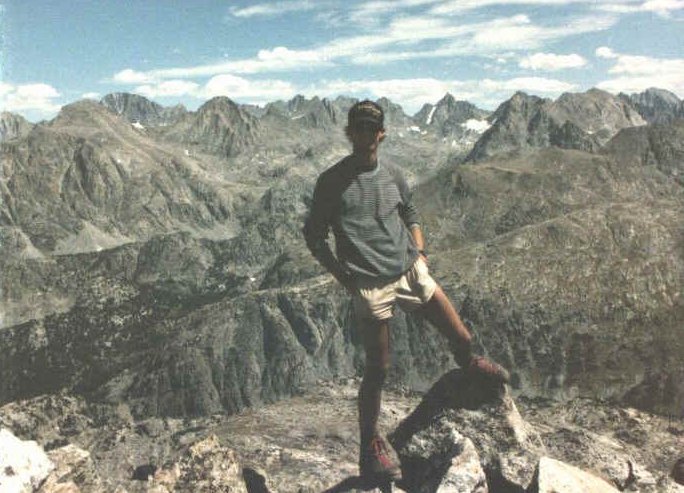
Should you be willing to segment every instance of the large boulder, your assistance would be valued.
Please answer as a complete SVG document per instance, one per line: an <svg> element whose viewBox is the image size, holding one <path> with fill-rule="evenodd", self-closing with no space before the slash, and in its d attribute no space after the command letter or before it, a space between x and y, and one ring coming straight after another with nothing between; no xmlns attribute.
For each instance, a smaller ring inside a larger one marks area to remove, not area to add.
<svg viewBox="0 0 684 493"><path fill-rule="evenodd" d="M464 488L456 491L495 491L524 491L532 482L538 460L545 452L544 446L535 430L521 417L509 392L505 388L479 378L474 378L460 370L453 370L446 374L433 386L413 413L401 423L390 436L390 441L398 452L402 465L404 487L411 491L440 491L440 484L461 484ZM459 463L470 464L458 473L458 480L454 475L453 465ZM483 473L473 464L473 454L478 455ZM476 453L470 446L472 442Z"/></svg>
<svg viewBox="0 0 684 493"><path fill-rule="evenodd" d="M621 490L618 490L605 481L579 469L559 461L546 457L542 457L539 463L538 473L535 478L535 482L529 493L616 493Z"/></svg>
<svg viewBox="0 0 684 493"><path fill-rule="evenodd" d="M4 493L29 493L38 488L48 475L55 467L41 447L34 441L22 441L8 430L3 428L0 432L0 490Z"/></svg>

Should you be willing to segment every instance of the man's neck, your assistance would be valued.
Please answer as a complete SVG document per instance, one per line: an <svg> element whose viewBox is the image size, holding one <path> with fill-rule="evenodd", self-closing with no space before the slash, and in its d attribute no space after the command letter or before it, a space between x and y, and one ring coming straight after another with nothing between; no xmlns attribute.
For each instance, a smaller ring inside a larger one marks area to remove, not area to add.
<svg viewBox="0 0 684 493"><path fill-rule="evenodd" d="M354 150L353 155L356 161L360 167L367 169L372 169L376 167L378 162L377 157L377 152L375 151L370 153L364 152L359 152L356 150Z"/></svg>

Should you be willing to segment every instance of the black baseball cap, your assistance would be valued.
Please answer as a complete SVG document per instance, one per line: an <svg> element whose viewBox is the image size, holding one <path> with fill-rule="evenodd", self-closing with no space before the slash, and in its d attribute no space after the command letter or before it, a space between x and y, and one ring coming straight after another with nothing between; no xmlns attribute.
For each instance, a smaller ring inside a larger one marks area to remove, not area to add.
<svg viewBox="0 0 684 493"><path fill-rule="evenodd" d="M384 128L384 113L381 107L375 102L368 100L364 100L354 104L350 109L348 113L348 126L355 127L365 124L372 124L380 129Z"/></svg>

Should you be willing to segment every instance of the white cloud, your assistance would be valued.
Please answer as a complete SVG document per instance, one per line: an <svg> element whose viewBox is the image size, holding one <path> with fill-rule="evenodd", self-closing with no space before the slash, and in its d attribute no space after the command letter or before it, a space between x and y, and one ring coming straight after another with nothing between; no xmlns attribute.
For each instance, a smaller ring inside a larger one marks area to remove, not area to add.
<svg viewBox="0 0 684 493"><path fill-rule="evenodd" d="M8 94L14 90L14 86L11 85L7 83L0 81L0 97L4 97L7 93Z"/></svg>
<svg viewBox="0 0 684 493"><path fill-rule="evenodd" d="M561 55L550 53L536 53L520 60L519 67L535 70L541 70L552 71L573 68L577 68L585 66L587 62L583 57L577 54Z"/></svg>
<svg viewBox="0 0 684 493"><path fill-rule="evenodd" d="M535 25L527 15L516 15L508 18L499 18L481 23L469 24L457 24L447 19L432 22L429 18L419 18L405 19L394 23L390 32L367 39L344 40L351 45L337 55L349 51L351 62L357 64L377 64L426 58L444 58L468 55L495 55L512 50L523 50L540 48L546 43L559 40L565 37L608 29L618 21L615 16L596 16L576 18L555 26L545 26ZM429 39L445 40L442 46L410 50L383 51L383 47L389 42L392 46L400 45L401 36L408 37L413 41Z"/></svg>
<svg viewBox="0 0 684 493"><path fill-rule="evenodd" d="M680 73L684 79L684 59L663 59L641 56L619 55L617 61L613 67L609 69L609 73L636 75L652 75Z"/></svg>
<svg viewBox="0 0 684 493"><path fill-rule="evenodd" d="M296 88L289 82L280 80L252 80L228 74L221 74L210 79L201 91L200 96L206 99L217 96L227 96L233 99L256 104L266 103L277 99L290 98L297 94Z"/></svg>
<svg viewBox="0 0 684 493"><path fill-rule="evenodd" d="M667 18L673 11L684 9L684 0L646 0L636 5L631 2L610 2L597 5L600 10L619 13L637 13L652 12Z"/></svg>
<svg viewBox="0 0 684 493"><path fill-rule="evenodd" d="M82 99L100 99L100 94L96 92L86 92L88 93L83 93L81 96Z"/></svg>
<svg viewBox="0 0 684 493"><path fill-rule="evenodd" d="M597 57L606 59L610 59L617 58L618 55L614 52L611 48L603 46L596 49L595 54Z"/></svg>
<svg viewBox="0 0 684 493"><path fill-rule="evenodd" d="M264 3L241 8L233 6L230 10L230 14L235 17L244 18L259 16L271 16L280 15L287 12L304 11L312 10L317 8L316 2L312 0L293 0L289 1L285 1Z"/></svg>
<svg viewBox="0 0 684 493"><path fill-rule="evenodd" d="M54 101L62 95L53 87L47 84L39 83L16 85L5 83L0 83L0 107L10 112L34 111L38 113L52 113L58 111L61 106Z"/></svg>
<svg viewBox="0 0 684 493"><path fill-rule="evenodd" d="M194 82L182 80L170 80L157 83L142 85L135 88L134 92L149 98L166 97L195 96L200 86Z"/></svg>
<svg viewBox="0 0 684 493"><path fill-rule="evenodd" d="M114 75L113 80L118 83L131 84L153 84L165 79L176 79L206 77L228 73L249 74L290 70L305 67L325 66L330 64L323 53L313 50L293 50L282 46L267 50L260 50L254 58L250 59L230 61L189 67L178 67L152 70L147 72L141 72L130 69L123 70Z"/></svg>
<svg viewBox="0 0 684 493"><path fill-rule="evenodd" d="M639 92L652 87L656 87L666 89L676 94L680 97L684 97L684 59L666 59L620 54L606 48L602 53L609 56L603 57L615 60L613 65L607 72L617 76L601 82L597 87L612 92Z"/></svg>
<svg viewBox="0 0 684 493"><path fill-rule="evenodd" d="M502 92L500 91L509 92L521 91L530 92L539 95L553 95L577 89L576 85L568 82L540 77L521 77L508 80L496 80L484 79L480 84L485 91Z"/></svg>
<svg viewBox="0 0 684 493"><path fill-rule="evenodd" d="M126 84L143 84L155 82L155 78L148 73L141 72L128 68L116 73L112 78L113 82L117 83Z"/></svg>
<svg viewBox="0 0 684 493"><path fill-rule="evenodd" d="M444 3L433 8L431 12L438 15L451 14L460 14L471 10L491 7L496 6L509 6L513 5L526 6L565 6L571 4L586 4L595 7L601 3L596 0L451 0ZM616 0L610 3L621 5L628 5L636 3L642 0L624 0L622 1Z"/></svg>
<svg viewBox="0 0 684 493"><path fill-rule="evenodd" d="M394 17L383 29L374 29L372 33L338 38L324 44L307 49L292 49L282 46L260 51L252 58L188 67L179 67L141 72L128 68L114 75L113 81L132 84L150 84L159 80L206 77L228 73L237 74L252 74L330 66L337 63L378 64L421 58L443 58L456 56L497 54L503 51L538 49L546 43L556 41L569 36L608 29L617 22L617 16L604 14L563 20L559 25L544 26L533 23L527 15L518 15L473 23L465 23L453 18L419 15ZM435 3L431 0L402 0L403 5L412 4ZM366 8L385 5L372 2L364 4Z"/></svg>

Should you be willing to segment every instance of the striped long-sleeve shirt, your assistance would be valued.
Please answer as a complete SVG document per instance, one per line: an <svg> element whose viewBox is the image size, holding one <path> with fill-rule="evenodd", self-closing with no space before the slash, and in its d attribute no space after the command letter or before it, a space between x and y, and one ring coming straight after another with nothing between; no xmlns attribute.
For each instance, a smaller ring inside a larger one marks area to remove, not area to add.
<svg viewBox="0 0 684 493"><path fill-rule="evenodd" d="M343 274L352 278L373 279L392 279L406 272L416 259L418 252L409 230L418 223L417 211L411 200L411 193L399 169L393 166L381 163L369 170L361 167L353 155L345 158L321 174L316 184L310 213L304 228L307 245L315 257L330 271L341 268ZM330 228L335 235L336 259L333 255L327 240Z"/></svg>

